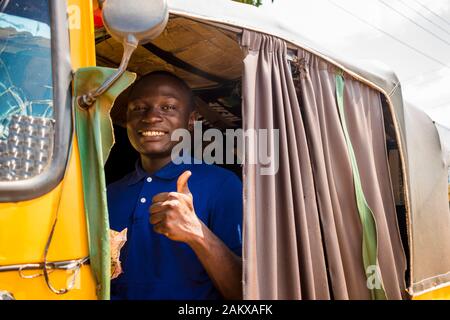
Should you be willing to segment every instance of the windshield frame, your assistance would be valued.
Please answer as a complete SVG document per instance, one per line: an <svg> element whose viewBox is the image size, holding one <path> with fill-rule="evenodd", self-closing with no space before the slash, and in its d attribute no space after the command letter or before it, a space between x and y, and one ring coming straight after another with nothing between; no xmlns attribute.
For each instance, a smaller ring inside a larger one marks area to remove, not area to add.
<svg viewBox="0 0 450 320"><path fill-rule="evenodd" d="M56 0L49 0L51 38L53 101L54 108L55 130L53 153L52 158L47 167L42 173L29 179L17 181L0 181L0 202L14 202L34 199L43 195L54 189L63 179L68 161L71 144L71 138L73 130L72 99L72 90L71 86L72 76L70 57L69 34L67 15L67 5L66 1Z"/></svg>

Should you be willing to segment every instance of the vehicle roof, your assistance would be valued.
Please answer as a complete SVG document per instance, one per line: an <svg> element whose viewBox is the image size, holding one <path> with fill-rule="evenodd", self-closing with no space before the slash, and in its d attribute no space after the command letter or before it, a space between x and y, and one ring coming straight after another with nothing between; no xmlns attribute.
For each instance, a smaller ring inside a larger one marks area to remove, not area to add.
<svg viewBox="0 0 450 320"><path fill-rule="evenodd" d="M169 8L170 12L178 15L187 16L194 19L219 23L239 28L257 31L279 37L292 44L300 47L318 55L333 63L357 74L367 80L381 87L385 92L389 93L397 87L399 82L398 78L394 72L386 66L374 61L355 61L348 59L342 54L331 50L309 38L306 31L294 30L276 16L250 5L228 0L214 0L213 4L208 0L168 0Z"/></svg>

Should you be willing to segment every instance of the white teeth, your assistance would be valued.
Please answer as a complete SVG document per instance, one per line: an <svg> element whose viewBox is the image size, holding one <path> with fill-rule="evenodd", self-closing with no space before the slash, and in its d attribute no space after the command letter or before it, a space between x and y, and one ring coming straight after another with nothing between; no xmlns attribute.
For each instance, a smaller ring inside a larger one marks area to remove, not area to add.
<svg viewBox="0 0 450 320"><path fill-rule="evenodd" d="M165 134L165 132L159 131L141 131L143 132L139 132L144 136L161 136Z"/></svg>

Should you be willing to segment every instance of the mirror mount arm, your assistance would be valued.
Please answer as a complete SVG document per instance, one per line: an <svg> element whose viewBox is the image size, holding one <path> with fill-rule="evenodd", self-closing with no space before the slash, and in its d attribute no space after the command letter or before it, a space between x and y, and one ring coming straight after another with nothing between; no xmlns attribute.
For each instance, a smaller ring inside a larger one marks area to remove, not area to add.
<svg viewBox="0 0 450 320"><path fill-rule="evenodd" d="M76 98L78 104L81 109L87 110L93 105L97 98L112 86L125 71L133 53L139 44L145 44L154 39L163 31L167 24L169 16L167 0L129 0L125 4L123 0L108 0L99 2L102 3L102 16L105 28L111 36L117 40L122 42L124 49L122 60L119 67L115 73L96 89L88 92Z"/></svg>
<svg viewBox="0 0 450 320"><path fill-rule="evenodd" d="M95 102L97 98L110 88L117 80L126 70L132 54L137 47L139 43L137 39L133 35L129 35L123 42L124 52L120 65L116 72L110 77L98 88L78 97L77 98L78 106L85 110L89 109Z"/></svg>

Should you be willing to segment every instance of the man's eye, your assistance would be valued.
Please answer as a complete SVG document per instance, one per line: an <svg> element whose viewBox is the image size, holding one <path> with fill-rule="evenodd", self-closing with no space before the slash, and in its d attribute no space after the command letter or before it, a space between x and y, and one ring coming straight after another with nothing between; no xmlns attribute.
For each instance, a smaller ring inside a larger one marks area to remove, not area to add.
<svg viewBox="0 0 450 320"><path fill-rule="evenodd" d="M132 109L132 111L138 112L143 111L147 110L146 109L146 106L134 106Z"/></svg>
<svg viewBox="0 0 450 320"><path fill-rule="evenodd" d="M170 111L176 109L176 107L174 105L169 104L161 106L161 110L166 111Z"/></svg>

